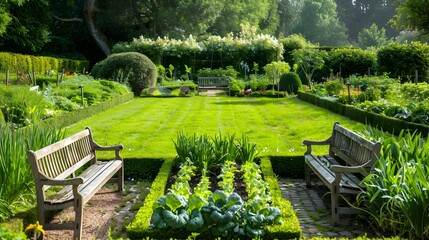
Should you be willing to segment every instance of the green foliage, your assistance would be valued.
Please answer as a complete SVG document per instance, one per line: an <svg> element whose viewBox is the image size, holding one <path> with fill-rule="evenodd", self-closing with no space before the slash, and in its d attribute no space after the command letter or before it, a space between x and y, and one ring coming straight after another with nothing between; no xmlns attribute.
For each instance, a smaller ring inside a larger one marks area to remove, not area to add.
<svg viewBox="0 0 429 240"><path fill-rule="evenodd" d="M230 89L230 95L232 96L236 96L238 94L242 93L242 92L245 88L245 83L241 80L232 79L230 82L229 91Z"/></svg>
<svg viewBox="0 0 429 240"><path fill-rule="evenodd" d="M17 232L19 233L14 232L11 230L6 226L0 225L0 239L20 240L27 240L27 237L25 233L23 232Z"/></svg>
<svg viewBox="0 0 429 240"><path fill-rule="evenodd" d="M368 28L364 28L358 35L358 45L363 48L374 47L380 47L388 44L389 40L386 36L386 32L385 28L383 28L379 29L377 25L374 23Z"/></svg>
<svg viewBox="0 0 429 240"><path fill-rule="evenodd" d="M207 135L198 136L194 134L190 136L186 136L183 132L179 132L177 135L176 141L174 141L175 148L177 153L176 158L179 163L184 163L189 159L199 170L201 172L206 172L212 168L227 161L235 161L240 163L244 163L248 161L253 161L257 155L258 151L255 144L250 142L247 136L243 134L241 139L236 139L234 135L228 135L224 136L220 133L211 138Z"/></svg>
<svg viewBox="0 0 429 240"><path fill-rule="evenodd" d="M300 23L296 27L293 31L301 33L306 39L312 42L327 46L343 46L349 44L347 38L346 32L347 30L343 23L339 20L337 12L337 5L335 1L331 0L304 0L304 5L300 15L301 19Z"/></svg>
<svg viewBox="0 0 429 240"><path fill-rule="evenodd" d="M234 68L233 66L227 66L225 69L221 68L215 69L205 68L198 70L198 77L209 77L213 76L224 77L229 77L236 80L238 73Z"/></svg>
<svg viewBox="0 0 429 240"><path fill-rule="evenodd" d="M367 132L374 138L378 138L383 144L380 158L374 167L373 173L366 177L363 181L368 189L358 196L358 201L365 206L365 211L375 220L379 227L386 231L392 231L403 236L407 236L413 238L425 238L429 237L429 218L427 206L429 205L429 181L428 174L429 144L428 140L424 139L421 134L401 131L397 137L386 134L375 134L371 129Z"/></svg>
<svg viewBox="0 0 429 240"><path fill-rule="evenodd" d="M415 77L415 72L417 69L419 77L419 81L427 81L429 76L428 77L429 65L429 45L417 42L404 44L392 43L388 45L383 47L378 51L377 56L377 61L381 72L386 72L391 77L396 78L400 78L401 82L414 81Z"/></svg>
<svg viewBox="0 0 429 240"><path fill-rule="evenodd" d="M156 65L148 58L144 55L136 52L129 52L127 53L123 53L113 54L108 57L102 67L100 71L100 77L108 79L112 79L122 83L129 84L131 88L135 95L140 95L141 91L145 88L150 87L155 87L158 74Z"/></svg>
<svg viewBox="0 0 429 240"><path fill-rule="evenodd" d="M89 62L85 60L75 60L59 58L48 57L42 56L35 56L4 52L0 52L0 71L5 72L9 70L10 73L19 71L26 72L33 72L33 71L42 73L49 72L52 70L56 71L60 71L63 69L73 72L76 71L80 71L84 68L88 69Z"/></svg>
<svg viewBox="0 0 429 240"><path fill-rule="evenodd" d="M374 72L376 61L376 56L375 52L369 50L365 50L357 48L338 48L329 52L329 66L333 71L334 74L341 73L341 77L349 77L350 75L357 74L364 75L368 73L368 69L372 69Z"/></svg>
<svg viewBox="0 0 429 240"><path fill-rule="evenodd" d="M293 67L294 61L293 51L297 49L302 49L314 47L314 45L307 41L302 35L294 34L287 37L278 39L280 43L282 43L284 50L283 56L283 60L289 64L289 65Z"/></svg>
<svg viewBox="0 0 429 240"><path fill-rule="evenodd" d="M4 220L16 213L24 207L34 203L34 183L30 167L27 161L26 153L32 149L39 149L64 138L64 133L63 129L57 129L53 126L48 125L46 126L33 125L17 130L11 129L11 125L2 124L0 127L0 160L1 164L0 173L0 180L3 185L0 191L0 220Z"/></svg>
<svg viewBox="0 0 429 240"><path fill-rule="evenodd" d="M300 78L298 74L294 72L289 72L291 73L288 73L281 75L279 85L279 91L287 91L288 93L297 94L300 89L301 91L302 87L302 83Z"/></svg>
<svg viewBox="0 0 429 240"><path fill-rule="evenodd" d="M3 114L5 121L15 124L17 126L25 126L39 121L42 119L46 118L45 108L49 108L49 102L44 99L42 95L41 95L36 92L29 91L29 88L26 86L8 86L0 85L0 108Z"/></svg>
<svg viewBox="0 0 429 240"><path fill-rule="evenodd" d="M139 52L148 56L154 63L168 66L171 64L185 72L184 65L192 66L194 72L204 68L216 69L225 66L234 66L237 70L240 66L239 63L242 62L249 64L257 63L259 66L263 66L270 62L279 60L283 52L283 45L279 43L277 39L269 35L264 35L260 34L251 39L244 39L230 35L225 37L215 36L209 36L198 42L192 35L183 40L171 39L166 37L153 40L149 38L140 37L135 39L129 43L119 43L114 46L112 50L114 53L125 52ZM221 61L212 62L212 56L217 56ZM225 75L234 78L236 76L229 75Z"/></svg>
<svg viewBox="0 0 429 240"><path fill-rule="evenodd" d="M396 14L392 21L395 26L401 29L406 28L404 29L411 30L416 30L426 35L429 35L429 21L426 16L428 12L429 7L429 3L425 1L411 0L406 0L399 3L396 10Z"/></svg>
<svg viewBox="0 0 429 240"><path fill-rule="evenodd" d="M320 69L324 66L327 55L326 51L320 51L316 49L315 50L311 49L299 49L293 51L295 62L298 66L299 69L305 74L307 82L311 88L313 84L313 80L312 77L315 71Z"/></svg>

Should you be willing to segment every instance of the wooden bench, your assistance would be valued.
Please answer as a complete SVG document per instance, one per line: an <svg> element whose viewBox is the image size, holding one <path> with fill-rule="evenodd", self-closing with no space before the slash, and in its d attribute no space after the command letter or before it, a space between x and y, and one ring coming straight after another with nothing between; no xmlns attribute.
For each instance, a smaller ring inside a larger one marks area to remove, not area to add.
<svg viewBox="0 0 429 240"><path fill-rule="evenodd" d="M93 141L92 135L90 129L86 129L67 138L36 151L29 151L27 155L32 169L32 173L35 183L37 199L37 215L39 223L47 230L52 229L69 229L74 230L74 239L80 239L82 234L83 207L100 188L107 182L113 182L118 184L118 191L122 193L124 184L124 173L123 160L119 153L124 147L120 145L105 147L100 146ZM55 223L50 224L45 222L45 212L49 210L57 210L66 208L71 206L74 206L75 216L75 221L70 223ZM103 151L114 151L115 155L115 160L107 161L97 161L96 150ZM46 190L53 186L57 186L53 194L47 194ZM76 171L78 170L83 172L77 176ZM117 178L111 178L116 174Z"/></svg>
<svg viewBox="0 0 429 240"><path fill-rule="evenodd" d="M201 91L206 90L204 91L211 90L226 90L228 91L228 95L230 95L229 86L230 82L230 78L228 77L198 77L198 93Z"/></svg>
<svg viewBox="0 0 429 240"><path fill-rule="evenodd" d="M341 193L358 194L365 188L361 183L362 177L367 175L376 161L377 161L380 155L381 143L374 143L341 126L339 123L335 123L333 129L332 134L326 141L315 141L305 140L304 143L308 148L304 156L306 161L305 168L305 177L307 187L311 187L311 181L310 177L311 171L315 173L330 190L331 194L331 203L332 219L335 225L339 223L339 214L349 214L354 212L352 208L340 207L338 201ZM312 154L312 145L329 145L329 153L322 156L316 156ZM343 163L341 165L337 160Z"/></svg>

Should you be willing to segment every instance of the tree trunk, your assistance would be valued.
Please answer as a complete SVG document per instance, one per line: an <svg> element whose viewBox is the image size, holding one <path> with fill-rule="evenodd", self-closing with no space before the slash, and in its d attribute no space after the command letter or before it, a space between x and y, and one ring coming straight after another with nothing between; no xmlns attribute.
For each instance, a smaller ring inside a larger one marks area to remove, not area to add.
<svg viewBox="0 0 429 240"><path fill-rule="evenodd" d="M106 38L98 28L95 23L95 16L94 12L95 12L94 8L95 2L97 0L85 0L84 3L83 10L84 20L89 31L91 36L92 36L96 43L101 49L106 56L110 55L111 51Z"/></svg>

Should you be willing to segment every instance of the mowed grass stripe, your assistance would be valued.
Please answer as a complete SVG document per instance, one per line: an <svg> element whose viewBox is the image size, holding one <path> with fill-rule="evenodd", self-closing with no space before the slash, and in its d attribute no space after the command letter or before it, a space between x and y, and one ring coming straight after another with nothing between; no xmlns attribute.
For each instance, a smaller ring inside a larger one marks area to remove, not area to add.
<svg viewBox="0 0 429 240"><path fill-rule="evenodd" d="M250 141L257 144L261 156L291 156L302 155L305 151L302 141L306 139L324 140L331 134L333 123L337 121L350 129L361 129L363 125L352 121L344 117L294 98L287 99L265 98L202 97L193 97L189 98L138 98L128 103L118 106L79 122L68 129L69 135L82 130L85 126L89 126L93 129L94 139L102 145L123 144L125 148L122 154L125 158L170 158L176 156L173 142L176 138L178 132L182 131L187 134L208 134L213 136L220 131L224 134L235 134L239 138L243 132L249 137ZM316 152L324 153L327 148L316 148Z"/></svg>

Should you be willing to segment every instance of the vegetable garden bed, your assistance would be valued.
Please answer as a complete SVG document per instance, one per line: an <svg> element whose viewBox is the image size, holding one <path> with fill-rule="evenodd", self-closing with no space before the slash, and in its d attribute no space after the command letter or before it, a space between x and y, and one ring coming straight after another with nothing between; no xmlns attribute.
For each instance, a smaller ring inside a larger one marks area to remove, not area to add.
<svg viewBox="0 0 429 240"><path fill-rule="evenodd" d="M128 236L133 239L148 237L158 239L167 239L172 237L183 239L190 237L206 239L213 239L218 237L232 239L246 239L260 237L267 239L293 239L301 237L301 231L298 220L289 202L283 199L269 159L263 157L258 165L255 160L257 153L255 145L251 144L243 134L242 140L235 140L234 136L209 138L205 136L199 138L195 136L188 138L180 134L175 144L178 155L175 160L166 160L152 185L151 191L147 197L145 203L127 229ZM171 174L175 161L180 163L177 174ZM213 161L223 159L220 163Z"/></svg>

